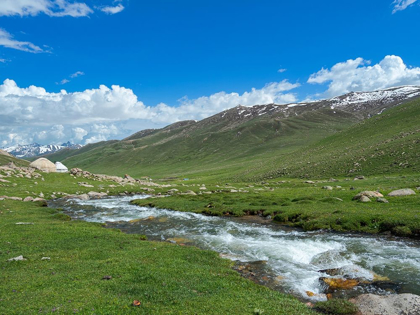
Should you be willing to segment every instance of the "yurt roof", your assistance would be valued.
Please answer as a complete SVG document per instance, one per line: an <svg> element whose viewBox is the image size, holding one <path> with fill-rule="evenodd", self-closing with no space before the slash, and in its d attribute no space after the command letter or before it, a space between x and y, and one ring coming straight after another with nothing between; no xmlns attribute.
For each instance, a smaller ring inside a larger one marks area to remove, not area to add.
<svg viewBox="0 0 420 315"><path fill-rule="evenodd" d="M56 168L55 164L45 158L40 158L31 163L30 164L29 166L32 167L39 169L46 172L55 172Z"/></svg>

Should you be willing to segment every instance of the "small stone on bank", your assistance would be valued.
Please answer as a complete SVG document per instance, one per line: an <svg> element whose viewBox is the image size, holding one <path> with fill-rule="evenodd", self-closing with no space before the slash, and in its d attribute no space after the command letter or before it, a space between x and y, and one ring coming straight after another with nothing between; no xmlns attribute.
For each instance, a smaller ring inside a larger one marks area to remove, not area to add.
<svg viewBox="0 0 420 315"><path fill-rule="evenodd" d="M7 260L9 261L23 261L28 260L21 255L10 259Z"/></svg>
<svg viewBox="0 0 420 315"><path fill-rule="evenodd" d="M49 257L42 257L41 259L42 261L47 260L48 260L48 261L52 259Z"/></svg>
<svg viewBox="0 0 420 315"><path fill-rule="evenodd" d="M30 222L20 222L16 223L16 225L34 225L34 223Z"/></svg>
<svg viewBox="0 0 420 315"><path fill-rule="evenodd" d="M366 196L361 196L359 200L359 202L364 202L362 203L371 202L370 198L369 198Z"/></svg>
<svg viewBox="0 0 420 315"><path fill-rule="evenodd" d="M377 198L376 201L380 203L389 203L389 201L387 199L383 198Z"/></svg>

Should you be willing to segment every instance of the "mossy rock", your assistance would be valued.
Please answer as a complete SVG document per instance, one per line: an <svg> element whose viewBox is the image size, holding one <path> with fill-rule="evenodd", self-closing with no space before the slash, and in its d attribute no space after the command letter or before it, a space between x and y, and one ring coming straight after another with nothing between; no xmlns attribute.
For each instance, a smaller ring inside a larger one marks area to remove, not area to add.
<svg viewBox="0 0 420 315"><path fill-rule="evenodd" d="M314 305L316 310L325 314L342 315L352 315L357 313L358 309L355 305L348 301L341 299L331 299L331 300L323 302L318 302Z"/></svg>

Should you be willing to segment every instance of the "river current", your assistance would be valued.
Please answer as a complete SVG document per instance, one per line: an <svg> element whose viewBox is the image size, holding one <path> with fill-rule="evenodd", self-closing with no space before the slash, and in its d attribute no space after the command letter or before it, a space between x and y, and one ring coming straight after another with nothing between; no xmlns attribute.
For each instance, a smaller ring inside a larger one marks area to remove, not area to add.
<svg viewBox="0 0 420 315"><path fill-rule="evenodd" d="M247 263L264 261L265 272L278 282L278 289L305 299L325 300L324 287L318 278L332 276L319 270L340 268L347 276L374 280L375 275L383 276L398 284L400 293L409 293L420 294L420 241L356 234L341 234L322 231L314 232L305 232L287 228L263 219L232 218L204 216L200 214L180 212L154 208L147 208L131 205L130 200L149 197L144 195L83 201L79 200L56 201L51 204L52 207L62 207L72 218L93 222L107 222L109 226L119 228L125 232L143 234L151 240L179 242L218 252L225 258ZM387 291L373 293L386 294Z"/></svg>

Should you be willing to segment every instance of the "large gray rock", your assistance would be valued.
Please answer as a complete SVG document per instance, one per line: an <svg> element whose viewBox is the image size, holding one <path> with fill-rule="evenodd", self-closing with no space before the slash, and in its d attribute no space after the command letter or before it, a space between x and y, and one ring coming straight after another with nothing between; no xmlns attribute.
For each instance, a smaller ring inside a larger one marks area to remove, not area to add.
<svg viewBox="0 0 420 315"><path fill-rule="evenodd" d="M388 196L403 196L414 195L416 194L414 190L410 189L398 189L400 190L396 190L389 193Z"/></svg>
<svg viewBox="0 0 420 315"><path fill-rule="evenodd" d="M90 199L89 195L85 194L81 194L83 195L79 195L79 198L80 200L84 200L85 201Z"/></svg>
<svg viewBox="0 0 420 315"><path fill-rule="evenodd" d="M359 309L361 315L375 315L379 314L384 315L420 315L420 296L409 294L391 295L385 296L381 296L370 294L365 294L356 298L352 301Z"/></svg>
<svg viewBox="0 0 420 315"><path fill-rule="evenodd" d="M380 198L385 197L382 194L376 191L363 191L353 197L353 200L360 200L362 196L365 196L369 198Z"/></svg>

